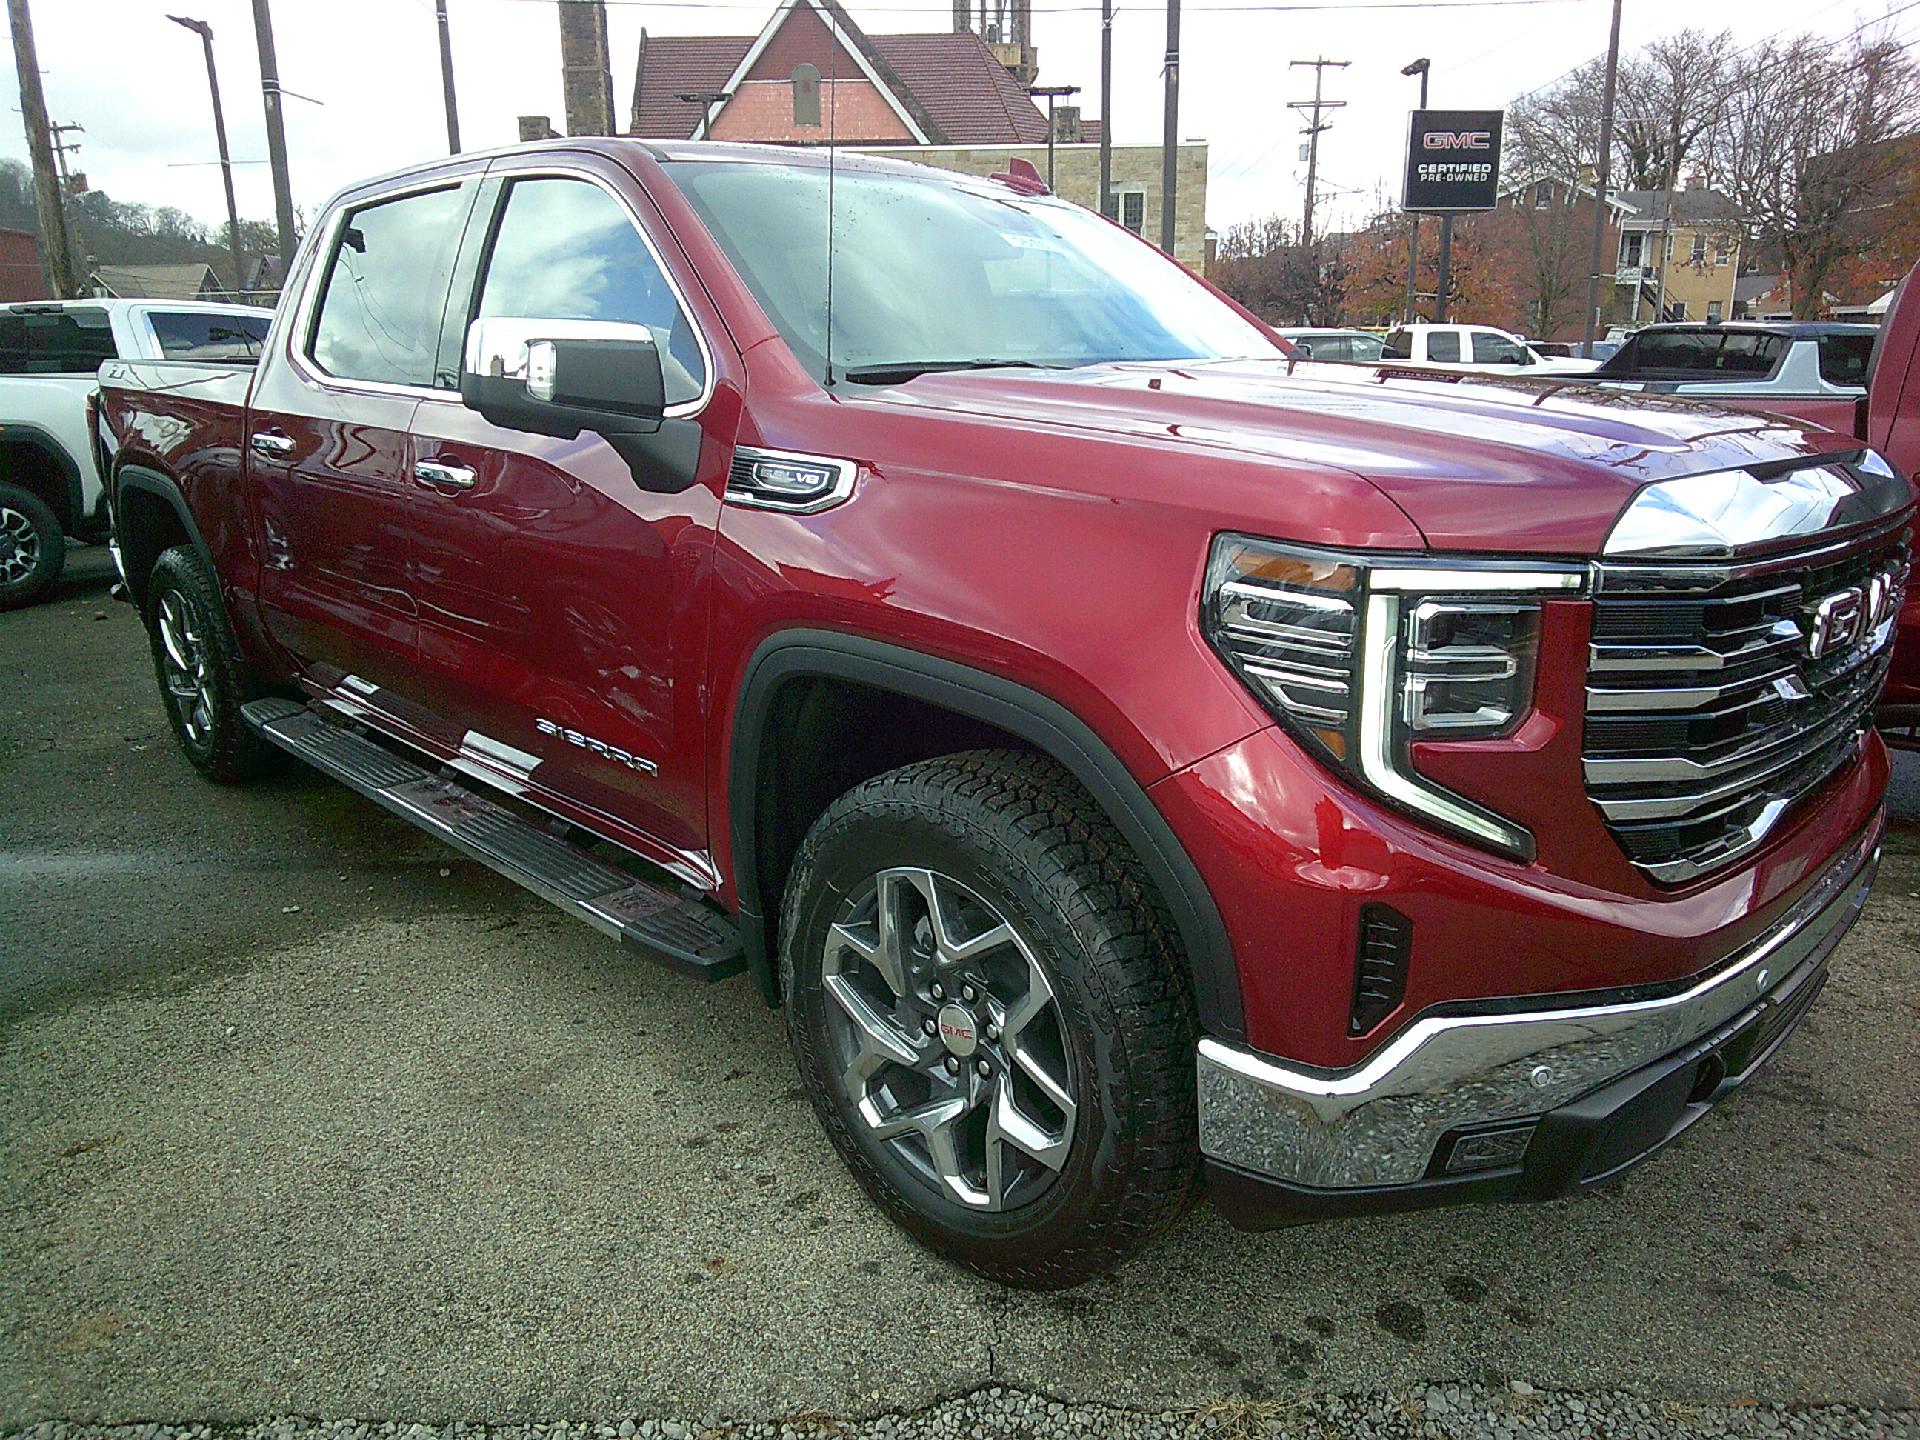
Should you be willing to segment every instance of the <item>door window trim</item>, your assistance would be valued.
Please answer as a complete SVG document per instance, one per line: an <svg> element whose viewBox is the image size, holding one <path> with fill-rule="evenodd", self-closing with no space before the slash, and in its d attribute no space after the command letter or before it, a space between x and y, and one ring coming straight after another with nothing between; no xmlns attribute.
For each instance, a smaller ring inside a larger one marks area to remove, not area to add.
<svg viewBox="0 0 1920 1440"><path fill-rule="evenodd" d="M544 162L533 166L489 166L486 178L500 181L486 218L481 250L463 306L462 339L476 316L492 260L494 246L506 215L514 184L522 180L545 179L581 180L596 186L613 198L626 215L667 286L699 349L703 370L703 387L697 396L665 407L665 418L694 418L703 412L717 388L717 373L712 346L694 309L635 205L610 180L585 167ZM447 392L433 390L434 395L444 398Z"/></svg>
<svg viewBox="0 0 1920 1440"><path fill-rule="evenodd" d="M451 392L436 387L376 381L338 376L325 371L311 353L316 337L320 296L332 270L341 234L350 216L384 204L438 191L467 189L467 210L461 221L463 229L471 222L474 196L481 173L466 172L452 177L442 176L335 205L314 260L303 279L287 354L294 374L313 387L348 393L365 393L413 398L446 397ZM453 273L449 273L449 293L441 305L442 327L451 296ZM455 240L453 258L457 263L459 242ZM436 349L441 326L434 333Z"/></svg>

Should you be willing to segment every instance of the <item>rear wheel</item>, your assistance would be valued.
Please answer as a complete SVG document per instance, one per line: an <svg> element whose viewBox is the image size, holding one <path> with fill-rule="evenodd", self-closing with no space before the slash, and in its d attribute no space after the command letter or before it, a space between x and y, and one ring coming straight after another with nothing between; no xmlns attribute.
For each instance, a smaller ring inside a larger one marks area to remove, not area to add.
<svg viewBox="0 0 1920 1440"><path fill-rule="evenodd" d="M222 604L212 570L195 550L182 545L163 552L155 563L147 586L146 617L157 677L174 735L185 755L205 776L224 783L253 779L276 765L279 752L250 728L241 716L241 706L259 693L248 674Z"/></svg>
<svg viewBox="0 0 1920 1440"><path fill-rule="evenodd" d="M0 484L0 610L21 607L42 597L57 580L65 565L65 539L57 518L43 499L19 486Z"/></svg>
<svg viewBox="0 0 1920 1440"><path fill-rule="evenodd" d="M950 1258L1003 1282L1045 1289L1078 1284L1121 1263L1181 1212L1192 1192L1196 1168L1192 1005L1172 928L1135 858L1083 791L1050 760L1014 752L977 752L911 765L861 785L827 809L796 857L783 916L783 973L790 1040L823 1125L856 1177L901 1226Z"/></svg>

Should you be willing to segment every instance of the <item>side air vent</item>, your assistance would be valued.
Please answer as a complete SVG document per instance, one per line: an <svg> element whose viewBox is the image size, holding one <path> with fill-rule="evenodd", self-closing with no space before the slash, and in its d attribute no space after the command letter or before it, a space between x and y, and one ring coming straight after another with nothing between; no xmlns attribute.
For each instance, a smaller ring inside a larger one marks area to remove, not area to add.
<svg viewBox="0 0 1920 1440"><path fill-rule="evenodd" d="M1412 939L1412 921L1389 905L1370 902L1360 909L1354 995L1350 1018L1350 1034L1363 1035L1400 1006L1404 999Z"/></svg>
<svg viewBox="0 0 1920 1440"><path fill-rule="evenodd" d="M738 505L810 515L844 502L853 492L858 468L852 460L802 455L740 446L730 465L727 498Z"/></svg>

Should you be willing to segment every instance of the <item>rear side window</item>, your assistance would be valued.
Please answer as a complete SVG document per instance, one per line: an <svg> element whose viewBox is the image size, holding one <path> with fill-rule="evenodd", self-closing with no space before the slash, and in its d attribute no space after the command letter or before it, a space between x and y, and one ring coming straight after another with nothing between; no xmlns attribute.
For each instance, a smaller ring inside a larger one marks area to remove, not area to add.
<svg viewBox="0 0 1920 1440"><path fill-rule="evenodd" d="M1869 374L1874 338L1872 334L1829 334L1818 337L1818 364L1821 378L1831 384L1843 386L1865 386Z"/></svg>
<svg viewBox="0 0 1920 1440"><path fill-rule="evenodd" d="M151 311L148 317L165 358L217 362L254 362L258 360L271 316L263 310L257 317L197 312L171 312Z"/></svg>
<svg viewBox="0 0 1920 1440"><path fill-rule="evenodd" d="M663 273L623 205L608 192L587 181L564 178L534 178L512 183L493 244L481 293L478 316L615 322L644 325L651 331L663 364L666 400L671 404L694 400L704 391L705 370L695 333Z"/></svg>
<svg viewBox="0 0 1920 1440"><path fill-rule="evenodd" d="M1456 363L1461 360L1461 348L1459 331L1432 331L1427 334L1427 360L1431 362Z"/></svg>
<svg viewBox="0 0 1920 1440"><path fill-rule="evenodd" d="M452 265L469 196L463 188L452 187L375 203L352 212L342 227L331 256L312 336L310 357L327 375L345 379L424 387L432 386Z"/></svg>
<svg viewBox="0 0 1920 1440"><path fill-rule="evenodd" d="M1474 363L1483 364L1505 364L1518 365L1530 363L1527 353L1515 342L1505 336L1487 332L1475 332L1471 337Z"/></svg>
<svg viewBox="0 0 1920 1440"><path fill-rule="evenodd" d="M23 375L92 375L102 362L118 357L107 312L96 307L77 307L40 313L0 312L0 374Z"/></svg>
<svg viewBox="0 0 1920 1440"><path fill-rule="evenodd" d="M1709 331L1681 331L1677 332L1650 332L1637 336L1622 355L1633 374L1659 378L1700 379L1765 377L1771 373L1788 344L1781 336L1739 332Z"/></svg>

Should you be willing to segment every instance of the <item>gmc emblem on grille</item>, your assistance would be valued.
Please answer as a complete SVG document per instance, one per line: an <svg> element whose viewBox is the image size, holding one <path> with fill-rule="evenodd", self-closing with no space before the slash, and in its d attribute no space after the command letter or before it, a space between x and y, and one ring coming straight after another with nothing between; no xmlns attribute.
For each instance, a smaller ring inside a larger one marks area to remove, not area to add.
<svg viewBox="0 0 1920 1440"><path fill-rule="evenodd" d="M1806 640L1808 659L1817 661L1831 652L1846 649L1871 635L1893 612L1898 602L1899 588L1895 573L1891 569L1875 574L1865 585L1845 588L1825 596L1813 609Z"/></svg>

